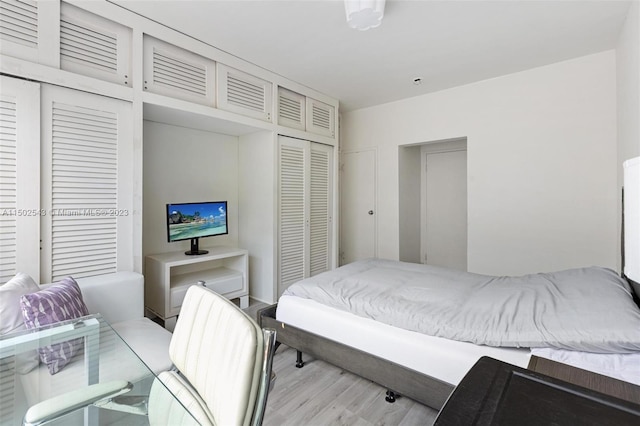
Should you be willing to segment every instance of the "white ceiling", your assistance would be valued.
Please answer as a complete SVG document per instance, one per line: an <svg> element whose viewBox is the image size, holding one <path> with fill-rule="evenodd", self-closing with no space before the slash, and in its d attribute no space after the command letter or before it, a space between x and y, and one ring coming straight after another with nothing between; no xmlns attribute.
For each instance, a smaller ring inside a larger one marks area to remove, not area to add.
<svg viewBox="0 0 640 426"><path fill-rule="evenodd" d="M115 3L257 65L340 100L341 110L352 110L436 91L614 48L629 6L629 1L534 0L484 1L387 0L384 18L380 27L363 32L348 28L346 22L343 2L338 0L261 0L257 1L189 0L111 0ZM413 79L419 77L424 82L418 86L413 84Z"/></svg>

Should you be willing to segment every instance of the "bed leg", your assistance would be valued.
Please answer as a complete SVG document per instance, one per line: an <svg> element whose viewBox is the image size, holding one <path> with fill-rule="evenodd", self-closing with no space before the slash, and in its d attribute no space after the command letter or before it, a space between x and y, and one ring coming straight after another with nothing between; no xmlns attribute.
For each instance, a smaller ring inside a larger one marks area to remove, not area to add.
<svg viewBox="0 0 640 426"><path fill-rule="evenodd" d="M302 352L298 350L296 352L296 368L302 368L304 365L304 363L302 359Z"/></svg>
<svg viewBox="0 0 640 426"><path fill-rule="evenodd" d="M385 401L386 401L389 403L393 403L396 401L396 397L398 396L400 396L393 391L389 390L387 390L386 393Z"/></svg>

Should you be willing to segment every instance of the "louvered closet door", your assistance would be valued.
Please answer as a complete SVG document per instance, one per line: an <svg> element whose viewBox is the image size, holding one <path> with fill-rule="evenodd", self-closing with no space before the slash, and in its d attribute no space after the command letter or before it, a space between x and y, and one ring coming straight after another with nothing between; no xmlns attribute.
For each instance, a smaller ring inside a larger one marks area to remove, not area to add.
<svg viewBox="0 0 640 426"><path fill-rule="evenodd" d="M333 224L332 217L333 203L332 199L333 147L287 137L279 136L279 216L278 265L279 273L278 292L279 296L290 285L300 280L332 268L331 254L333 249L332 234Z"/></svg>
<svg viewBox="0 0 640 426"><path fill-rule="evenodd" d="M41 211L40 206L40 84L0 76L0 283L6 282L18 272L25 272L37 281L39 280L39 240L40 236L39 227Z"/></svg>
<svg viewBox="0 0 640 426"><path fill-rule="evenodd" d="M332 249L331 231L332 227L332 181L333 159L333 147L315 143L310 143L310 167L309 171L310 181L310 193L309 200L310 204L309 215L310 228L309 243L309 277L330 270L331 263L330 256Z"/></svg>
<svg viewBox="0 0 640 426"><path fill-rule="evenodd" d="M308 142L291 138L279 136L279 215L278 264L279 274L278 291L279 295L290 285L308 275L309 248L308 243L308 206L309 180L305 173L308 168Z"/></svg>
<svg viewBox="0 0 640 426"><path fill-rule="evenodd" d="M61 7L60 30L60 65L62 69L98 78L131 87L131 48L132 30L114 22L82 10L66 3L62 3Z"/></svg>
<svg viewBox="0 0 640 426"><path fill-rule="evenodd" d="M42 171L43 202L52 213L43 219L42 230L43 249L42 256L42 270L48 280L54 281L69 275L78 278L132 269L132 183L133 146L131 112L131 105L125 102L62 88L47 86L43 88L43 158Z"/></svg>

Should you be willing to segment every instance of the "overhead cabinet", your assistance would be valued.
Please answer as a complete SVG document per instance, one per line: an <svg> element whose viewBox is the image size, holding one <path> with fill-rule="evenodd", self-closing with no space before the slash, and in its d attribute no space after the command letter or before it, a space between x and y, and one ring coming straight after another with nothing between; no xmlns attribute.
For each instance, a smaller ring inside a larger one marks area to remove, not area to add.
<svg viewBox="0 0 640 426"><path fill-rule="evenodd" d="M181 48L146 35L144 41L144 56L143 60L144 78L144 90L155 93L189 101L209 106L215 106L215 62L211 60Z"/></svg>
<svg viewBox="0 0 640 426"><path fill-rule="evenodd" d="M305 130L306 124L306 98L305 96L282 87L278 87L278 124L284 126L301 130Z"/></svg>
<svg viewBox="0 0 640 426"><path fill-rule="evenodd" d="M328 137L335 138L335 108L332 106L282 87L278 87L278 124L283 126L306 131Z"/></svg>
<svg viewBox="0 0 640 426"><path fill-rule="evenodd" d="M332 257L333 243L332 238L333 220L332 216L333 206L333 147L317 143L281 136L279 136L278 159L278 191L279 214L278 223L278 296L290 285L301 279L332 269Z"/></svg>
<svg viewBox="0 0 640 426"><path fill-rule="evenodd" d="M61 6L60 29L60 65L62 69L131 87L131 50L132 30L115 22L103 18L63 2Z"/></svg>
<svg viewBox="0 0 640 426"><path fill-rule="evenodd" d="M0 5L0 53L33 62L53 66L57 66L57 56L58 52L55 43L58 22L50 16L58 16L60 12L60 6L58 2L50 2L26 0L1 0Z"/></svg>
<svg viewBox="0 0 640 426"><path fill-rule="evenodd" d="M267 81L222 64L218 64L218 108L265 121L271 122L272 96L272 84Z"/></svg>
<svg viewBox="0 0 640 426"><path fill-rule="evenodd" d="M16 0L1 0L0 5L0 53L13 57L66 70L72 72L131 87L131 52L132 30L115 22L93 14L64 2ZM60 15L60 21L51 18Z"/></svg>
<svg viewBox="0 0 640 426"><path fill-rule="evenodd" d="M307 109L306 118L307 116L306 130L313 133L334 138L335 134L335 110L333 106L324 103L311 98L307 98Z"/></svg>

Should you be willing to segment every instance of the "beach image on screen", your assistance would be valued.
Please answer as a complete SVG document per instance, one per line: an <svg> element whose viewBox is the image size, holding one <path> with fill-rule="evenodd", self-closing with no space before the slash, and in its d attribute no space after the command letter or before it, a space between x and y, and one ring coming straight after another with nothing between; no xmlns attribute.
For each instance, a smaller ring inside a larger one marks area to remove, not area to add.
<svg viewBox="0 0 640 426"><path fill-rule="evenodd" d="M227 234L226 203L196 203L190 204L168 205L168 213L169 240L174 241L207 236L223 234Z"/></svg>

